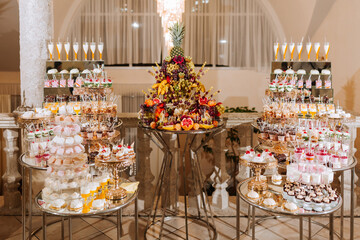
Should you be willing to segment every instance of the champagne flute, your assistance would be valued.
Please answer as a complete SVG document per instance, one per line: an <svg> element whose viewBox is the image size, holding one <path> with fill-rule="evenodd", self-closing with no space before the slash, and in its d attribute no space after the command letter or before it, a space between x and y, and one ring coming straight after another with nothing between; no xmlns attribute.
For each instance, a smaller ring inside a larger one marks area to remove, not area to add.
<svg viewBox="0 0 360 240"><path fill-rule="evenodd" d="M68 41L64 43L64 47L66 54L66 61L70 60L69 59L70 46L70 42Z"/></svg>
<svg viewBox="0 0 360 240"><path fill-rule="evenodd" d="M316 61L320 60L319 59L320 42L319 44L319 42L315 42L314 45L314 49L316 53Z"/></svg>
<svg viewBox="0 0 360 240"><path fill-rule="evenodd" d="M284 61L285 61L286 55L287 50L288 46L287 42L284 42L282 45L283 60Z"/></svg>
<svg viewBox="0 0 360 240"><path fill-rule="evenodd" d="M62 59L61 58L62 43L60 41L56 43L56 47L58 55L58 60Z"/></svg>
<svg viewBox="0 0 360 240"><path fill-rule="evenodd" d="M79 47L79 43L75 41L73 44L74 56L75 54L74 59L74 60L78 60L78 55Z"/></svg>
<svg viewBox="0 0 360 240"><path fill-rule="evenodd" d="M91 42L90 44L90 48L92 55L92 60L95 60L95 56L94 56L96 49L96 43L95 42Z"/></svg>
<svg viewBox="0 0 360 240"><path fill-rule="evenodd" d="M102 57L104 45L103 41L102 43L100 38L100 42L98 44L98 48L100 60L102 60Z"/></svg>
<svg viewBox="0 0 360 240"><path fill-rule="evenodd" d="M298 42L300 43L297 43L297 48L298 56L298 60L301 61L301 55L303 47L303 43L302 42Z"/></svg>
<svg viewBox="0 0 360 240"><path fill-rule="evenodd" d="M310 57L312 48L312 44L310 41L306 43L306 48L308 56L308 61L310 61Z"/></svg>
<svg viewBox="0 0 360 240"><path fill-rule="evenodd" d="M77 116L78 115L79 115L81 108L79 103L77 101L77 103L73 105L73 109Z"/></svg>
<svg viewBox="0 0 360 240"><path fill-rule="evenodd" d="M328 61L328 55L330 46L329 42L325 41L324 44L325 58L326 61Z"/></svg>
<svg viewBox="0 0 360 240"><path fill-rule="evenodd" d="M50 60L53 60L53 54L54 48L54 44L51 40L48 44L48 49L49 53L50 57L49 55Z"/></svg>
<svg viewBox="0 0 360 240"><path fill-rule="evenodd" d="M83 44L84 56L85 60L87 60L87 54L89 47L89 43L88 42L84 42Z"/></svg>
<svg viewBox="0 0 360 240"><path fill-rule="evenodd" d="M280 43L276 42L274 44L274 51L275 57L275 61L278 61L278 56L279 48L279 44Z"/></svg>
<svg viewBox="0 0 360 240"><path fill-rule="evenodd" d="M291 56L290 60L293 61L294 59L294 53L295 47L295 43L291 42L289 45Z"/></svg>

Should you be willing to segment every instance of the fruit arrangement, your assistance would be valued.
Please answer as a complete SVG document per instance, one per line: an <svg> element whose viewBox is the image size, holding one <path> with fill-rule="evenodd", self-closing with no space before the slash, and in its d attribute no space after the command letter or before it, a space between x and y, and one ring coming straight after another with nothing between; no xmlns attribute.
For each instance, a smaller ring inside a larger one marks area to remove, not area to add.
<svg viewBox="0 0 360 240"><path fill-rule="evenodd" d="M194 64L189 56L184 57L184 52L181 46L182 41L184 37L184 25L176 23L168 30L170 30L174 46L170 51L170 55L165 58L160 66L156 63L157 68L153 67L153 71L148 72L155 78L156 82L148 92L144 92L146 99L144 103L140 107L139 118L144 126L166 130L186 130L184 131L203 129L209 129L218 126L221 114L223 114L225 109L221 102L217 102L214 98L220 91L213 92L212 89L206 90L204 85L200 82L200 78L209 70L205 68L206 62L196 73Z"/></svg>

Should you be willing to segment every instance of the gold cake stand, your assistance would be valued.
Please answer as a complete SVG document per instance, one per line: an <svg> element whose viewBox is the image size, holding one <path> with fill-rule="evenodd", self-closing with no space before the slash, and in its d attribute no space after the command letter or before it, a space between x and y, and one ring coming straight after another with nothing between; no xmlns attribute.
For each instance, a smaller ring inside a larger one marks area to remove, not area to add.
<svg viewBox="0 0 360 240"><path fill-rule="evenodd" d="M113 180L114 182L112 188L107 191L105 195L106 199L116 201L121 200L127 197L127 193L126 190L120 187L121 181L121 177L120 179L119 173L123 172L126 170L135 163L136 159L135 157L129 158L123 159L125 160L120 160L112 156L110 160L104 160L97 157L95 159L95 166L99 167L101 169L108 169L111 171Z"/></svg>
<svg viewBox="0 0 360 240"><path fill-rule="evenodd" d="M264 191L268 189L267 179L265 178L261 178L261 171L267 169L272 169L277 167L278 166L278 162L277 161L265 162L253 162L240 158L239 163L244 166L251 168L254 172L255 174L255 178L254 178L249 182L248 187L249 189L253 189L255 191Z"/></svg>

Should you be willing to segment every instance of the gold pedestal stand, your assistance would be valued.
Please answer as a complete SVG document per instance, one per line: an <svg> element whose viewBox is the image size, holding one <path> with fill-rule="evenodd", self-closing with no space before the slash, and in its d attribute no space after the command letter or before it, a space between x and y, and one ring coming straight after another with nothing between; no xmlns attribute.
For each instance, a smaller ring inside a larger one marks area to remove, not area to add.
<svg viewBox="0 0 360 240"><path fill-rule="evenodd" d="M100 168L107 169L111 170L113 181L114 182L112 187L106 192L105 197L107 199L116 201L121 200L127 197L127 193L126 190L120 187L121 182L119 174L127 169L132 165L135 163L135 157L130 158L122 160L119 160L112 156L110 160L105 160L97 158L95 158L95 166L96 166Z"/></svg>
<svg viewBox="0 0 360 240"><path fill-rule="evenodd" d="M256 191L264 191L268 189L267 179L265 178L261 179L261 170L277 168L278 163L277 161L265 162L251 162L244 159L240 158L240 164L247 167L251 168L254 172L255 174L255 178L250 181L248 185L248 188L253 190Z"/></svg>

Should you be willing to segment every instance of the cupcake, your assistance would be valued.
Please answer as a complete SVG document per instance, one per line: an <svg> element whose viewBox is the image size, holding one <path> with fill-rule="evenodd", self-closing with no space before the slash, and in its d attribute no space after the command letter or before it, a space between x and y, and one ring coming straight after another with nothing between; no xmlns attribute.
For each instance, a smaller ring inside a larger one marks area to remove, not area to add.
<svg viewBox="0 0 360 240"><path fill-rule="evenodd" d="M295 202L295 192L293 190L289 190L291 191L288 191L287 195L288 193L288 197L287 200L289 200L291 202Z"/></svg>
<svg viewBox="0 0 360 240"><path fill-rule="evenodd" d="M260 197L258 193L253 190L252 190L247 193L247 197L252 201L256 202L258 201Z"/></svg>
<svg viewBox="0 0 360 240"><path fill-rule="evenodd" d="M291 202L286 202L284 205L284 209L291 212L295 212L299 209L297 205L295 203Z"/></svg>
<svg viewBox="0 0 360 240"><path fill-rule="evenodd" d="M337 199L338 199L338 195L334 192L336 191L332 191L330 194L329 199L331 202L331 206L332 208L336 206L338 202Z"/></svg>
<svg viewBox="0 0 360 240"><path fill-rule="evenodd" d="M302 207L304 203L304 199L305 197L300 193L298 193L295 197L295 201L299 207Z"/></svg>
<svg viewBox="0 0 360 240"><path fill-rule="evenodd" d="M313 208L312 198L310 196L306 196L304 199L303 208L306 210L311 211Z"/></svg>
<svg viewBox="0 0 360 240"><path fill-rule="evenodd" d="M274 208L276 206L276 202L275 201L273 198L265 198L263 201L263 205L266 207L270 208Z"/></svg>
<svg viewBox="0 0 360 240"><path fill-rule="evenodd" d="M322 199L324 198L320 197L315 197L317 198L312 199L313 205L313 209L318 212L319 212L323 211L324 203L323 205Z"/></svg>
<svg viewBox="0 0 360 240"><path fill-rule="evenodd" d="M325 197L322 199L323 205L324 212L325 211L332 209L331 204L331 199L330 201L329 197Z"/></svg>

